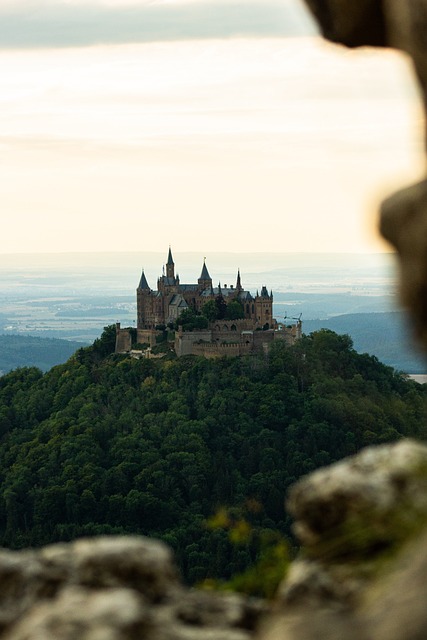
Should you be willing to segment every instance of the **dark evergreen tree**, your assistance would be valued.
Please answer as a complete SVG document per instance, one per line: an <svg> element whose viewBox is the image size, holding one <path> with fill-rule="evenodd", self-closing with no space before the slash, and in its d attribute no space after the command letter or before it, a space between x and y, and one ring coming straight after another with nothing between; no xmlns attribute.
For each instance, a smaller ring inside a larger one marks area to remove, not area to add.
<svg viewBox="0 0 427 640"><path fill-rule="evenodd" d="M356 354L349 338L325 330L304 337L293 347L274 342L268 356L211 360L191 356L165 360L136 360L116 355L100 356L111 349L113 333L109 328L94 346L79 350L68 362L43 374L37 369L18 369L0 378L0 541L3 546L18 548L102 533L136 533L160 537L172 545L187 579L192 582L207 577L228 577L255 560L257 549L234 549L225 532L208 530L204 523L221 505L231 507L237 515L244 505L258 505L250 514L250 524L263 530L276 529L289 536L289 523L282 504L287 487L303 474L353 453L364 446L408 436L425 439L425 388L366 354Z"/></svg>

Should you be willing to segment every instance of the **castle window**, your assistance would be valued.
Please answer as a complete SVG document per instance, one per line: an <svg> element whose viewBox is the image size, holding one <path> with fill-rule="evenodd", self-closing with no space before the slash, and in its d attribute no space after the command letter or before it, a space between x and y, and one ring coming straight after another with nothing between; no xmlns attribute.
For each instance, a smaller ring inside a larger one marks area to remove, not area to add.
<svg viewBox="0 0 427 640"><path fill-rule="evenodd" d="M236 325L233 324L231 327L231 331L237 331L237 329Z"/></svg>

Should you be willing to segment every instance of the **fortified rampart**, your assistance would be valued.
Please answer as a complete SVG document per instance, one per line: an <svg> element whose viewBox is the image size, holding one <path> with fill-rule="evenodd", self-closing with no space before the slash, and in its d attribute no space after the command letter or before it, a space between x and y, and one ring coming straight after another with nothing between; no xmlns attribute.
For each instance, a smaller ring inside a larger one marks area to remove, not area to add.
<svg viewBox="0 0 427 640"><path fill-rule="evenodd" d="M240 271L238 271L235 285L214 287L205 262L200 276L195 284L182 284L175 272L175 266L170 248L168 258L162 276L158 278L157 290L151 290L143 270L137 290L137 329L123 329L117 324L116 353L129 353L136 344L153 348L166 327L180 327L175 336L175 351L178 356L194 354L211 358L225 355L236 356L266 351L274 340L279 339L290 345L301 337L301 322L291 326L279 325L273 316L273 295L265 286L254 296L242 287ZM197 320L201 314L209 326L205 329L184 330L189 328L183 321L181 325L179 319L190 313L195 315Z"/></svg>

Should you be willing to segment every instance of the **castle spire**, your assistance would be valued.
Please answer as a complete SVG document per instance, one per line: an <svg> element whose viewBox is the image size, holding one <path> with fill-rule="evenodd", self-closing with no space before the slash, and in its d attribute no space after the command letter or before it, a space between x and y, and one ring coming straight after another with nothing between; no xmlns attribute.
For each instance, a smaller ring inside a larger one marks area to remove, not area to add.
<svg viewBox="0 0 427 640"><path fill-rule="evenodd" d="M166 277L169 278L173 279L175 278L174 269L175 265L172 256L171 247L169 247L168 258L166 265Z"/></svg>
<svg viewBox="0 0 427 640"><path fill-rule="evenodd" d="M201 274L199 280L205 280L203 281L211 280L211 279L210 275L206 266L206 258L204 258L204 260Z"/></svg>
<svg viewBox="0 0 427 640"><path fill-rule="evenodd" d="M142 269L142 272L140 280L138 287L138 289L145 290L149 289L149 287L144 271L144 269Z"/></svg>
<svg viewBox="0 0 427 640"><path fill-rule="evenodd" d="M240 273L240 269L238 269L237 277L236 288L239 292L240 291L242 290L241 279Z"/></svg>
<svg viewBox="0 0 427 640"><path fill-rule="evenodd" d="M203 266L202 269L201 274L198 280L198 286L199 290L207 290L212 288L212 280L206 266L206 258L204 258Z"/></svg>

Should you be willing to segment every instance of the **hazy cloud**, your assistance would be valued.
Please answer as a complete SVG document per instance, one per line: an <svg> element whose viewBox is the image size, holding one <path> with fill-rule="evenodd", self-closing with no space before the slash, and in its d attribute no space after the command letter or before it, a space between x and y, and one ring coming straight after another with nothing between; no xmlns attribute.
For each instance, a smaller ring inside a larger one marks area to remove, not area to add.
<svg viewBox="0 0 427 640"><path fill-rule="evenodd" d="M249 2L241 0L173 3L169 4L146 3L117 6L86 2L74 4L49 1L36 2L31 1L13 4L6 2L0 9L0 48L14 49L75 47L102 44L115 44L217 38L227 38L235 36L256 37L281 37L313 35L315 28L309 17L296 0L258 0Z"/></svg>

